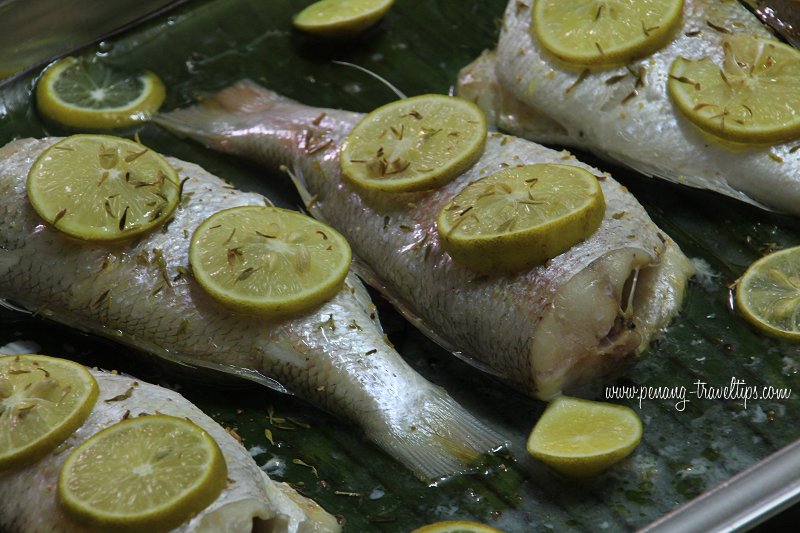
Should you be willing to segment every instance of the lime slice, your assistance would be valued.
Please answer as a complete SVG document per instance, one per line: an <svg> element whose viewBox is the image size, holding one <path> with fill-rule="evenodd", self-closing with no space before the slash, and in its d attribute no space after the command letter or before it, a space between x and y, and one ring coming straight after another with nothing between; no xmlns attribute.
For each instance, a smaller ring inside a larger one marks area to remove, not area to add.
<svg viewBox="0 0 800 533"><path fill-rule="evenodd" d="M767 255L752 264L737 283L736 294L737 305L744 317L764 332L777 337L800 341L800 247L793 247Z"/></svg>
<svg viewBox="0 0 800 533"><path fill-rule="evenodd" d="M437 221L437 228L445 249L454 259L475 270L486 272L509 272L533 267L567 250L596 231L602 220L605 210L604 197L597 178L585 170L572 166L552 164L539 164L504 169L467 186L440 210Z"/></svg>
<svg viewBox="0 0 800 533"><path fill-rule="evenodd" d="M545 49L565 62L585 66L613 66L626 63L634 59L648 55L665 45L680 22L683 4L683 0L575 0L568 2L561 0L538 0L534 5L532 15L533 31Z"/></svg>
<svg viewBox="0 0 800 533"><path fill-rule="evenodd" d="M800 135L800 52L780 42L750 35L731 35L723 41L724 60L721 66L706 58L695 61L679 58L674 61L670 70L668 88L675 104L688 119L703 130L727 140L748 143L777 143L789 140Z"/></svg>
<svg viewBox="0 0 800 533"><path fill-rule="evenodd" d="M630 454L639 443L642 436L642 423L636 412L628 407L562 396L550 403L532 431L527 444L529 453L563 474L574 477L587 477L596 475Z"/></svg>
<svg viewBox="0 0 800 533"><path fill-rule="evenodd" d="M412 531L411 533L503 533L502 531L487 525L475 522L456 520L458 521L442 521L423 526Z"/></svg>
<svg viewBox="0 0 800 533"><path fill-rule="evenodd" d="M473 165L482 155L487 133L486 120L481 110L471 102L460 98L429 94L392 102L371 112L356 125L345 140L340 158L341 167L345 177L361 188L395 192L416 191L434 189L452 180Z"/></svg>
<svg viewBox="0 0 800 533"><path fill-rule="evenodd" d="M36 89L36 100L39 111L43 116L67 126L83 129L103 129L123 127L146 121L158 110L165 98L165 89L163 83L154 73L147 71L136 73L120 71L104 65L69 56L62 59L48 67L38 82Z"/></svg>
<svg viewBox="0 0 800 533"><path fill-rule="evenodd" d="M65 360L39 355L26 354L0 357L0 470L32 463L56 447L81 426L91 412L98 395L98 387L94 378L84 366Z"/></svg>
<svg viewBox="0 0 800 533"><path fill-rule="evenodd" d="M28 175L28 197L39 216L59 230L77 239L104 241L124 239L139 235L160 225L168 219L179 200L180 183L177 173L162 156L140 144L126 139L102 135L74 135L47 148L34 163Z"/></svg>
<svg viewBox="0 0 800 533"><path fill-rule="evenodd" d="M329 37L345 37L360 33L378 22L388 11L395 0L322 0L308 6L297 14L293 19L293 23L296 28L312 34Z"/></svg>
<svg viewBox="0 0 800 533"><path fill-rule="evenodd" d="M240 312L276 318L304 312L333 297L341 288L350 266L351 250L345 239L333 229L297 212L271 207L249 206L232 208L218 212L203 222L193 234L190 250L190 261L195 278L206 291L225 305Z"/></svg>
<svg viewBox="0 0 800 533"><path fill-rule="evenodd" d="M74 449L64 462L58 481L58 498L63 510L79 523L99 531L166 531L179 525L192 515L205 508L217 498L227 483L227 467L219 447L212 437L197 425L184 419L161 415L124 420L97 433Z"/></svg>

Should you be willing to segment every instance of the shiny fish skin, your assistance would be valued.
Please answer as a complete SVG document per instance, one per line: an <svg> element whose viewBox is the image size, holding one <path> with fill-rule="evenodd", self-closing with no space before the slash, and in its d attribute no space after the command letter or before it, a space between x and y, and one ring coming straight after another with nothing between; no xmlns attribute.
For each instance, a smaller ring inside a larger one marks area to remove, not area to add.
<svg viewBox="0 0 800 533"><path fill-rule="evenodd" d="M561 138L550 137L552 129L538 130L535 125L522 132L511 123L501 127L540 142L555 142L590 150L600 157L619 162L647 175L664 178L677 183L710 190L767 208L800 215L800 155L792 150L800 140L771 146L762 145L736 146L712 138L688 121L673 105L667 91L668 72L673 60L680 56L692 59L710 57L719 64L722 58L721 43L729 31L755 34L764 37L771 37L759 20L736 1L704 0L685 0L682 25L677 31L673 41L650 56L626 66L592 72L582 76L580 70L565 68L545 54L531 32L531 6L535 0L511 0L506 11L498 46L494 70L501 89L508 96L496 98L495 102L517 101L510 111L495 111L500 116L512 116L524 106L546 116L562 130ZM482 89L474 88L459 93L468 98ZM485 69L486 56L471 67ZM639 69L645 69L639 87L637 83ZM621 81L609 84L607 80L624 75ZM462 80L471 75L469 66L462 74Z"/></svg>
<svg viewBox="0 0 800 533"><path fill-rule="evenodd" d="M93 374L98 383L100 393L92 413L80 428L54 451L32 465L9 471L0 471L0 530L10 533L77 533L88 531L64 515L57 501L56 490L60 469L70 451L99 431L120 421L127 416L158 413L188 419L205 429L219 445L227 464L229 483L217 499L173 532L178 533L248 533L254 530L273 533L313 533L334 532L340 529L335 518L285 484L272 481L255 463L245 448L215 422L179 394L161 387L138 381L132 378L94 370ZM130 390L129 397L109 402L105 400L125 395Z"/></svg>
<svg viewBox="0 0 800 533"><path fill-rule="evenodd" d="M567 153L553 151L527 141L498 134L490 134L483 157L469 170L445 186L432 192L395 194L355 191L341 176L338 161L342 140L362 115L334 110L313 108L294 102L245 80L203 101L201 105L163 115L158 121L169 129L194 138L215 149L250 157L272 166L285 165L294 173L301 188L314 195L310 205L314 213L346 235L357 257L371 267L361 272L368 282L381 289L408 318L440 344L533 395L545 398L592 381L634 358L666 324L680 306L690 267L676 245L658 230L635 199L614 180L585 165ZM543 266L510 276L479 275L457 264L442 250L435 227L436 212L465 185L507 165L548 162L580 166L600 177L608 210L599 232ZM634 296L626 297L626 284L635 286Z"/></svg>
<svg viewBox="0 0 800 533"><path fill-rule="evenodd" d="M500 446L505 441L466 412L441 389L418 375L388 343L378 323L375 308L359 280L350 273L343 288L332 300L300 316L278 322L234 314L206 294L186 272L190 237L196 227L212 213L238 205L265 205L264 196L237 191L196 165L168 158L184 182L182 203L166 227L152 232L137 241L113 245L78 242L43 224L26 199L25 178L35 158L58 139L16 141L0 151L0 297L70 326L110 338L171 361L191 367L209 367L292 392L319 407L356 422L372 440L423 478L436 478L462 471L464 459Z"/></svg>

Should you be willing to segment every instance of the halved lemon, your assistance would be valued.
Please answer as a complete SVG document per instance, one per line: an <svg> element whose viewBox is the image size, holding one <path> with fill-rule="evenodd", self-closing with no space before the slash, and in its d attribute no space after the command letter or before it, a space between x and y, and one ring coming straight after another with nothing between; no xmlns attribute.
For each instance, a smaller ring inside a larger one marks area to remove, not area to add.
<svg viewBox="0 0 800 533"><path fill-rule="evenodd" d="M527 444L528 452L563 474L574 477L587 477L596 475L630 454L640 442L642 435L642 423L636 412L625 406L561 396L550 403L532 431Z"/></svg>
<svg viewBox="0 0 800 533"><path fill-rule="evenodd" d="M100 431L74 449L64 462L58 481L58 500L64 511L76 521L98 531L164 531L174 528L213 502L227 484L227 468L218 444L205 430L185 419L161 415L154 415L125 420Z"/></svg>
<svg viewBox="0 0 800 533"><path fill-rule="evenodd" d="M495 528L481 523L468 521L454 520L456 521L442 521L423 526L412 531L411 533L504 533L500 530Z"/></svg>
<svg viewBox="0 0 800 533"><path fill-rule="evenodd" d="M227 209L216 213L203 222L193 234L190 249L190 261L195 278L206 291L225 305L240 312L278 318L306 311L333 297L340 289L349 270L351 259L351 250L344 237L333 229L309 217L294 211L271 207L250 206Z"/></svg>
<svg viewBox="0 0 800 533"><path fill-rule="evenodd" d="M670 70L668 88L677 107L689 120L702 129L723 139L746 143L778 143L800 136L800 51L777 41L746 34L728 36L723 42L724 59L720 66L709 58L697 60L675 59Z"/></svg>
<svg viewBox="0 0 800 533"><path fill-rule="evenodd" d="M482 156L487 134L487 122L482 112L475 104L460 98L441 95L428 94L392 102L369 113L357 124L346 138L340 157L341 168L345 177L360 188L396 192L419 191L436 188L452 180L473 165Z"/></svg>
<svg viewBox="0 0 800 533"><path fill-rule="evenodd" d="M27 354L0 357L0 470L25 465L33 462L55 448L81 426L93 409L99 390L95 379L84 366L70 361L40 355Z"/></svg>
<svg viewBox="0 0 800 533"><path fill-rule="evenodd" d="M165 100L165 88L160 79L152 72L129 72L121 71L99 63L68 56L49 66L37 83L36 92L37 107L43 116L67 126L83 129L105 129L123 127L149 120Z"/></svg>
<svg viewBox="0 0 800 533"><path fill-rule="evenodd" d="M322 0L308 6L297 14L293 19L294 26L303 31L313 34L329 37L343 37L358 34L378 22L388 11L395 0Z"/></svg>
<svg viewBox="0 0 800 533"><path fill-rule="evenodd" d="M612 66L624 64L634 59L646 56L664 46L670 39L675 29L680 23L684 0L575 0L568 2L561 0L537 0L532 11L533 31L544 48L563 61L581 66Z"/></svg>
<svg viewBox="0 0 800 533"><path fill-rule="evenodd" d="M774 336L791 340L800 340L800 247L792 247L768 255L754 262L746 271L736 285L736 299L738 308L745 318L763 331Z"/></svg>
<svg viewBox="0 0 800 533"><path fill-rule="evenodd" d="M52 226L73 237L84 240L105 241L129 238L146 232L160 225L168 219L179 201L180 183L177 172L161 155L136 142L116 137L101 135L74 135L47 148L37 159L29 171L27 183L28 197L39 216Z"/></svg>
<svg viewBox="0 0 800 533"><path fill-rule="evenodd" d="M596 231L600 225L605 211L604 195L596 177L580 167L552 164L538 164L505 169L472 183L466 187L440 210L437 220L437 228L445 250L457 261L475 270L486 272L509 272L533 267L567 250Z"/></svg>

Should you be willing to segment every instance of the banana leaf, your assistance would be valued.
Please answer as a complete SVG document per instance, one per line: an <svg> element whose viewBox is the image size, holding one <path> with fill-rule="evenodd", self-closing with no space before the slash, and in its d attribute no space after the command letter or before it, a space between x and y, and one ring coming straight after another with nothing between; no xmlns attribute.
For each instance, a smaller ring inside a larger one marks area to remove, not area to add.
<svg viewBox="0 0 800 533"><path fill-rule="evenodd" d="M274 478L287 481L341 518L346 532L405 532L431 521L450 519L479 520L509 532L562 531L621 531L641 528L798 439L800 406L795 392L789 400L706 399L692 395L698 381L722 388L738 378L750 386L799 389L800 346L764 337L736 312L730 287L748 265L768 251L800 244L800 221L775 215L708 193L680 188L578 154L582 159L610 171L638 197L654 219L701 267L681 314L631 371L610 385L646 387L686 387L688 400L681 411L671 400L613 400L633 407L644 421L644 440L632 455L595 479L576 481L558 475L525 453L526 438L545 405L462 363L424 337L375 295L388 336L407 360L423 375L448 389L456 399L512 440L509 448L486 461L478 470L428 487L356 433L353 427L296 399L250 385L196 381L166 372L129 350L30 316L4 314L0 323L0 344L23 340L36 342L38 351L128 373L177 388L225 426L235 429L258 463ZM113 67L154 70L169 88L165 109L178 108L245 76L306 104L367 111L396 98L392 88L362 70L341 63L355 64L376 74L407 95L449 92L459 69L496 42L505 1L399 0L380 25L349 41L329 41L294 32L290 17L311 1L195 0L143 25L81 52ZM198 163L246 190L263 192L279 205L296 208L302 205L287 178L177 138L151 124L119 135L139 134L142 142L161 152ZM32 96L39 68L0 84L0 145L19 137L75 133L39 119Z"/></svg>

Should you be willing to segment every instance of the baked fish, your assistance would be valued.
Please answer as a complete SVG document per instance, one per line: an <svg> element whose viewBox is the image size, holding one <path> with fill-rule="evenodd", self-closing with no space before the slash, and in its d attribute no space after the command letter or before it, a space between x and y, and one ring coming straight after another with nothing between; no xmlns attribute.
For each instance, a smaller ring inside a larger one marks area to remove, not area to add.
<svg viewBox="0 0 800 533"><path fill-rule="evenodd" d="M189 242L194 229L213 213L233 206L266 204L262 195L240 192L196 165L168 158L184 181L182 201L170 223L134 241L114 245L79 242L44 224L26 198L26 177L35 158L58 138L17 140L0 150L0 297L37 314L91 333L101 335L188 368L217 370L249 379L283 392L290 392L322 408L357 423L371 440L424 478L433 479L463 471L464 461L502 445L505 441L458 405L444 390L425 380L412 369L391 346L382 331L374 308L362 283L350 273L342 290L331 300L303 315L279 321L234 314L204 292L189 273Z"/></svg>
<svg viewBox="0 0 800 533"><path fill-rule="evenodd" d="M714 191L761 207L800 215L800 159L796 152L797 140L779 144L734 144L713 139L695 126L675 108L666 88L671 64L678 56L692 60L708 57L717 65L723 62L723 41L734 33L747 33L771 39L771 34L756 17L736 1L704 0L685 0L681 22L671 42L648 57L620 67L593 71L565 67L543 51L531 28L531 8L536 0L511 0L506 10L496 51L485 54L461 71L457 93L461 96L478 102L500 129L539 142L571 146L591 151L600 157L626 165L648 176L663 178L681 184Z"/></svg>
<svg viewBox="0 0 800 533"><path fill-rule="evenodd" d="M653 224L637 200L612 178L577 161L573 156L499 133L489 135L483 155L475 165L447 185L433 191L413 193L358 192L340 176L339 153L346 135L363 115L349 112L305 106L244 80L204 100L200 105L166 114L159 119L161 125L215 149L254 158L275 168L287 166L314 214L344 233L363 266L358 273L384 293L412 322L447 349L543 400L593 381L635 358L680 308L690 265L677 246ZM530 163L559 163L583 167L599 177L608 207L600 229L590 238L539 267L513 275L481 275L454 262L443 249L435 227L438 210L469 183L503 167Z"/></svg>
<svg viewBox="0 0 800 533"><path fill-rule="evenodd" d="M259 531L278 533L319 533L340 531L336 519L312 501L300 495L286 484L272 481L256 464L245 448L220 426L178 393L128 377L107 372L91 370L99 386L99 396L92 412L82 426L55 450L36 462L25 467L0 472L0 530L10 533L77 533L88 531L63 513L57 501L56 487L62 465L71 450L99 431L121 421L127 416L158 413L188 419L206 430L218 443L226 462L230 481L216 500L173 532L240 533Z"/></svg>

